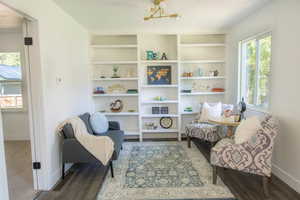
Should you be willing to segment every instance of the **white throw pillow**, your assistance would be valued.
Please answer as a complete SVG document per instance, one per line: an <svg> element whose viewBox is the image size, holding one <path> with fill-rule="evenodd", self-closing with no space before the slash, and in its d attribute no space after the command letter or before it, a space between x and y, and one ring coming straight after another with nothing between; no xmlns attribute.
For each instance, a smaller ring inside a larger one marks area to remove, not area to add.
<svg viewBox="0 0 300 200"><path fill-rule="evenodd" d="M97 113L92 114L90 118L90 123L94 133L96 134L100 134L105 133L107 132L109 127L109 123L105 115L104 115L99 112L95 112Z"/></svg>
<svg viewBox="0 0 300 200"><path fill-rule="evenodd" d="M220 102L214 105L209 105L209 104L205 102L202 107L202 109L200 119L201 122L208 122L209 118L210 119L220 118L222 113L222 103Z"/></svg>
<svg viewBox="0 0 300 200"><path fill-rule="evenodd" d="M242 121L241 124L237 127L235 135L235 142L236 144L240 144L245 142L251 139L252 135L253 137L261 127L261 123L259 119L255 116L253 117L247 118L247 119Z"/></svg>

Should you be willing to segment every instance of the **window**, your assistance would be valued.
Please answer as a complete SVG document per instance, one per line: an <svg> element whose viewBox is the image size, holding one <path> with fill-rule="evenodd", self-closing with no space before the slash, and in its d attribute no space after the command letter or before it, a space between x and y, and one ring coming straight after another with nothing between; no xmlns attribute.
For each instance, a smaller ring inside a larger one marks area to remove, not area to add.
<svg viewBox="0 0 300 200"><path fill-rule="evenodd" d="M269 90L270 82L271 60L271 49L272 37L270 32L266 34L260 35L240 42L240 62L241 60L240 69L240 98L244 98L245 102L251 107L253 107L264 110L267 110L269 106Z"/></svg>
<svg viewBox="0 0 300 200"><path fill-rule="evenodd" d="M0 52L0 107L3 109L8 109L15 108L13 109L23 108L22 89L22 85L21 62L21 57L19 52L15 52L3 53Z"/></svg>

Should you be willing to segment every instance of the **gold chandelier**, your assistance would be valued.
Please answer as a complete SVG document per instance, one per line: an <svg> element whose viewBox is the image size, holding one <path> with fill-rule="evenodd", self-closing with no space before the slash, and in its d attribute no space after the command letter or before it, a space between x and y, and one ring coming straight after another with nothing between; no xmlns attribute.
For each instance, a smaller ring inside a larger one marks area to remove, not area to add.
<svg viewBox="0 0 300 200"><path fill-rule="evenodd" d="M164 9L161 3L163 3L167 0L155 0L153 1L154 5L155 6L150 9L150 15L148 17L144 17L144 20L147 21L151 19L164 18L178 18L179 16L179 14L166 14Z"/></svg>

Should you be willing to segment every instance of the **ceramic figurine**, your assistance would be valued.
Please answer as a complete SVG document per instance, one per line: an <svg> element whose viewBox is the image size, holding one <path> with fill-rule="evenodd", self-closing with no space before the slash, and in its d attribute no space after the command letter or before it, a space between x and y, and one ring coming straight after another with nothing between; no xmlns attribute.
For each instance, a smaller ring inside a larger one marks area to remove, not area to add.
<svg viewBox="0 0 300 200"><path fill-rule="evenodd" d="M158 52L154 53L153 54L153 60L158 60Z"/></svg>
<svg viewBox="0 0 300 200"><path fill-rule="evenodd" d="M199 67L197 70L197 76L199 77L203 76L203 72L202 68Z"/></svg>
<svg viewBox="0 0 300 200"><path fill-rule="evenodd" d="M123 108L123 102L120 100L115 100L117 101L113 101L110 105L111 112L121 112Z"/></svg>
<svg viewBox="0 0 300 200"><path fill-rule="evenodd" d="M152 51L146 51L147 56L147 60L154 60L154 52Z"/></svg>
<svg viewBox="0 0 300 200"><path fill-rule="evenodd" d="M166 53L163 53L161 59L162 60L168 60L167 55L166 57Z"/></svg>
<svg viewBox="0 0 300 200"><path fill-rule="evenodd" d="M213 71L213 75L216 76L220 75L219 74L218 70L214 70L216 71Z"/></svg>

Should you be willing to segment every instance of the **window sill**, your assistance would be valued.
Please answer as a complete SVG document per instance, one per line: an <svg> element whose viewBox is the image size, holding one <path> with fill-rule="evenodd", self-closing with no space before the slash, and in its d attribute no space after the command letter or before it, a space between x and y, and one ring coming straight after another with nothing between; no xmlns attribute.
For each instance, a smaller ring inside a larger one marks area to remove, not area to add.
<svg viewBox="0 0 300 200"><path fill-rule="evenodd" d="M247 110L258 112L266 114L270 114L270 113L267 109L259 108L261 107L256 107L252 105L247 105Z"/></svg>
<svg viewBox="0 0 300 200"><path fill-rule="evenodd" d="M9 108L5 109L1 109L1 112L4 113L23 113L27 112L27 110L23 108Z"/></svg>

